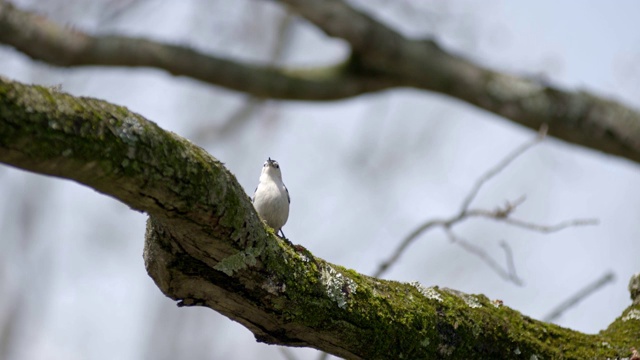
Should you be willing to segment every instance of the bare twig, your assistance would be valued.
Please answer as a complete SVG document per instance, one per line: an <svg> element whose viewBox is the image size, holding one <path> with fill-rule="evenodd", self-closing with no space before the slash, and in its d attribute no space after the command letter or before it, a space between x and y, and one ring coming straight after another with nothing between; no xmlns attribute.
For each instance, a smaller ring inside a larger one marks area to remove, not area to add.
<svg viewBox="0 0 640 360"><path fill-rule="evenodd" d="M507 266L508 272L511 276L511 280L517 279L522 285L522 281L519 278L516 271L515 267L515 263L513 259L513 253L511 247L504 241L500 241L500 245L503 249L505 252Z"/></svg>
<svg viewBox="0 0 640 360"><path fill-rule="evenodd" d="M260 111L267 100L261 98L249 97L236 109L232 112L222 124L213 126L208 122L196 129L190 137L197 143L204 142L211 139L223 139L236 131L252 117L256 113Z"/></svg>
<svg viewBox="0 0 640 360"><path fill-rule="evenodd" d="M559 231L569 227L583 226L588 225L596 225L599 223L598 219L577 219L564 221L560 223L553 225L548 226L536 224L531 223L516 219L506 218L502 220L507 224L543 233L550 233Z"/></svg>
<svg viewBox="0 0 640 360"><path fill-rule="evenodd" d="M385 261L381 263L376 271L373 275L375 277L380 277L387 271L389 267L397 262L399 258L406 249L418 236L434 227L439 226L443 226L448 223L454 223L454 221L449 222L445 220L433 220L428 222L427 222L417 228L404 239L389 258Z"/></svg>
<svg viewBox="0 0 640 360"><path fill-rule="evenodd" d="M474 186L463 202L460 211L461 213L466 211L479 192L483 185L489 180L494 177L503 170L518 157L534 146L541 142L546 136L548 129L547 125L543 123L538 132L538 136L531 141L524 144L511 153L494 167L478 179Z"/></svg>
<svg viewBox="0 0 640 360"><path fill-rule="evenodd" d="M543 319L543 321L548 322L554 321L560 317L566 311L577 304L584 299L604 286L614 281L615 277L614 272L609 271L595 281L585 287L559 305L547 315Z"/></svg>
<svg viewBox="0 0 640 360"><path fill-rule="evenodd" d="M513 203L507 203L507 207L503 208L499 208L493 211L478 209L468 210L465 215L458 221L473 217L482 217L505 223L513 226L522 228L542 233L550 233L557 232L569 227L585 226L590 225L596 225L599 223L598 219L576 219L568 220L552 225L543 225L509 217L515 208L515 202Z"/></svg>
<svg viewBox="0 0 640 360"><path fill-rule="evenodd" d="M291 11L286 11L282 19L278 22L277 30L276 41L272 50L270 57L269 65L273 67L277 66L287 49L291 42L291 38L293 34L293 25L295 17Z"/></svg>
<svg viewBox="0 0 640 360"><path fill-rule="evenodd" d="M454 234L451 229L445 228L445 231L452 242L460 246L467 251L477 256L499 275L504 279L520 286L523 284L522 280L517 276L513 264L512 253L508 247L503 247L509 265L506 271L499 263L489 256L487 252L482 249L482 248L471 243Z"/></svg>
<svg viewBox="0 0 640 360"><path fill-rule="evenodd" d="M279 350L283 357L287 360L298 360L298 359L287 347L281 346L280 345Z"/></svg>
<svg viewBox="0 0 640 360"><path fill-rule="evenodd" d="M255 114L263 110L268 103L267 99L258 97L251 96L219 126L212 126L208 124L196 130L193 137L196 142L203 142L209 138L224 138L237 130L250 119ZM291 11L287 11L277 25L276 34L276 40L271 50L269 57L268 66L275 67L278 65L287 49L287 47L291 42L292 30L295 17Z"/></svg>
<svg viewBox="0 0 640 360"><path fill-rule="evenodd" d="M133 8L137 7L146 2L146 0L129 0L122 2L114 3L112 2L107 4L103 7L98 19L99 26L103 26L109 23L113 22L117 20ZM68 9L64 9L64 11L68 11Z"/></svg>
<svg viewBox="0 0 640 360"><path fill-rule="evenodd" d="M545 138L547 131L547 127L542 125L536 138L519 147L509 154L505 158L479 178L463 202L458 214L448 219L433 219L425 222L412 231L399 245L389 258L380 264L374 274L375 277L380 277L394 264L398 261L400 257L407 248L411 244L421 235L435 227L440 227L444 229L450 239L468 251L478 256L502 277L507 280L519 285L523 284L516 274L511 250L503 241L501 245L507 257L507 265L506 270L486 254L483 250L460 238L453 232L452 228L459 223L472 217L481 217L503 222L510 225L542 233L549 233L559 231L568 227L588 225L594 225L599 222L595 219L578 219L565 221L554 225L542 225L511 218L511 214L526 200L525 195L494 210L478 209L469 209L469 207L485 183L498 174L521 155Z"/></svg>

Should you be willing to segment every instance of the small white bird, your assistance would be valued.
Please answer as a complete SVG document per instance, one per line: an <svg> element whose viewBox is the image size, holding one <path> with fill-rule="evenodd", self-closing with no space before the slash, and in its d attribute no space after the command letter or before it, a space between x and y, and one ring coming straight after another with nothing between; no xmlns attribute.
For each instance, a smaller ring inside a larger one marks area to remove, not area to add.
<svg viewBox="0 0 640 360"><path fill-rule="evenodd" d="M257 212L261 219L276 231L281 233L283 238L285 238L282 228L288 220L290 200L288 191L282 180L282 176L280 167L277 161L268 158L263 166L258 185L255 191L252 201Z"/></svg>

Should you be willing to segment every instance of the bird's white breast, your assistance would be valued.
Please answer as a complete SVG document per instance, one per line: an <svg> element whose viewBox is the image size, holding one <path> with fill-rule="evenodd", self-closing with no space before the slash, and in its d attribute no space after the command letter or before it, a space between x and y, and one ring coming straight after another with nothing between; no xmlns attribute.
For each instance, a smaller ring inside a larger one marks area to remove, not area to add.
<svg viewBox="0 0 640 360"><path fill-rule="evenodd" d="M289 211L289 202L287 192L283 183L274 181L269 177L262 178L256 190L254 201L254 206L260 217L271 227L277 231L282 228L288 219Z"/></svg>

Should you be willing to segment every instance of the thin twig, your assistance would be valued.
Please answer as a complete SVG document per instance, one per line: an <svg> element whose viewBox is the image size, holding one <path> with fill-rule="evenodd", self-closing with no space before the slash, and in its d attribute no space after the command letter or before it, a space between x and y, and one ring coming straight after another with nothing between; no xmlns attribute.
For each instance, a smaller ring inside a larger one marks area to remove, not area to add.
<svg viewBox="0 0 640 360"><path fill-rule="evenodd" d="M548 226L531 223L524 221L516 219L509 218L499 219L510 225L519 227L535 231L542 233L551 233L559 231L569 227L573 227L591 225L596 225L599 223L598 219L579 219L569 220L553 225Z"/></svg>
<svg viewBox="0 0 640 360"><path fill-rule="evenodd" d="M287 360L298 360L296 356L286 347L280 345L279 350L283 357Z"/></svg>
<svg viewBox="0 0 640 360"><path fill-rule="evenodd" d="M594 218L588 219L576 219L568 220L552 225L543 225L508 217L515 208L516 207L510 208L499 208L493 211L491 211L480 209L473 209L466 212L466 216L459 220L462 220L473 217L482 217L500 222L503 222L509 225L526 229L542 233L550 233L557 232L569 227L573 227L595 225L599 224L599 220ZM507 206L512 206L516 203L507 203Z"/></svg>
<svg viewBox="0 0 640 360"><path fill-rule="evenodd" d="M481 189L484 184L503 170L512 162L517 158L528 150L542 141L545 137L549 128L544 124L540 129L537 136L531 141L522 145L511 153L494 167L492 168L477 180L472 189L463 202L460 211L462 213L466 211Z"/></svg>
<svg viewBox="0 0 640 360"><path fill-rule="evenodd" d="M457 243L469 251L479 256L502 277L517 284L523 283L516 274L511 250L506 244L502 245L507 257L507 270L505 270L479 248L457 237L451 229L458 223L473 217L482 217L500 221L513 226L543 233L549 233L559 231L568 227L588 225L594 225L598 223L597 219L578 219L565 221L554 225L542 225L511 218L511 214L527 199L523 195L514 201L505 203L504 207L499 207L494 210L476 209L469 209L470 205L486 182L499 173L517 158L529 149L543 140L547 133L547 128L545 124L540 129L535 139L524 144L509 154L501 161L477 180L470 192L464 200L458 214L448 219L438 219L426 221L411 232L405 238L394 251L389 258L381 263L373 275L380 278L392 265L396 263L404 252L419 236L436 227L442 227L452 239L458 239Z"/></svg>
<svg viewBox="0 0 640 360"><path fill-rule="evenodd" d="M542 319L546 322L551 322L557 319L567 310L576 305L581 301L604 286L614 281L615 277L614 272L609 271L598 279L585 287L569 298L557 306L557 307Z"/></svg>
<svg viewBox="0 0 640 360"><path fill-rule="evenodd" d="M197 142L203 142L210 138L224 138L236 131L244 124L251 119L253 115L262 111L269 102L264 98L249 96L243 104L226 119L221 125L215 126L208 124L197 130L192 138ZM277 25L276 34L276 40L269 55L268 65L275 68L281 61L291 42L292 32L295 16L291 11L287 11Z"/></svg>
<svg viewBox="0 0 640 360"><path fill-rule="evenodd" d="M376 271L373 275L375 277L379 277L387 271L390 266L396 263L402 254L405 250L418 236L434 227L439 226L451 225L456 222L454 218L450 221L442 220L432 220L427 222L423 224L417 228L410 234L406 237L396 249L392 255L385 261L381 263Z"/></svg>
<svg viewBox="0 0 640 360"><path fill-rule="evenodd" d="M460 246L469 252L477 256L483 261L499 275L504 279L520 286L524 284L522 281L517 275L513 266L513 258L512 260L510 249L503 247L507 258L507 263L510 264L508 269L506 270L499 265L497 261L490 257L489 254L480 247L469 242L454 234L451 229L445 228L445 231L452 242Z"/></svg>
<svg viewBox="0 0 640 360"><path fill-rule="evenodd" d="M294 14L290 11L287 11L284 16L278 24L276 35L276 41L274 46L270 55L270 59L269 64L274 67L278 65L278 63L282 58L288 47L291 43L291 38L293 33L292 28L295 18Z"/></svg>
<svg viewBox="0 0 640 360"><path fill-rule="evenodd" d="M507 266L507 270L510 275L512 280L518 279L522 285L522 280L518 277L515 266L515 263L513 259L513 253L511 247L504 241L500 241L500 245L503 249L505 252Z"/></svg>
<svg viewBox="0 0 640 360"><path fill-rule="evenodd" d="M538 143L545 137L547 130L546 125L541 127L535 139L521 146L511 153L496 166L483 175L474 185L469 194L465 199L458 214L452 218L445 220L431 220L426 222L419 226L406 237L387 260L380 264L373 276L378 277L382 276L388 269L392 265L396 263L406 248L422 234L434 227L439 226L449 227L465 219L470 216L481 216L474 214L469 215L468 207L476 196L481 188L489 179L497 174L519 156ZM526 199L523 197L510 204L511 203L507 203L510 212Z"/></svg>

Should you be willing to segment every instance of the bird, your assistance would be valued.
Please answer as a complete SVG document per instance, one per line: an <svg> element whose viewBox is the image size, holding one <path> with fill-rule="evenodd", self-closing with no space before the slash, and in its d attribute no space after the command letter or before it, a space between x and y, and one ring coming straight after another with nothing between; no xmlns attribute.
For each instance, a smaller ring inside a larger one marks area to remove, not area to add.
<svg viewBox="0 0 640 360"><path fill-rule="evenodd" d="M288 219L290 203L290 198L288 190L282 180L282 175L279 163L269 157L263 166L259 180L259 183L255 190L252 202L260 218L269 226L275 230L277 236L278 232L282 233L282 238L286 238L282 230Z"/></svg>

